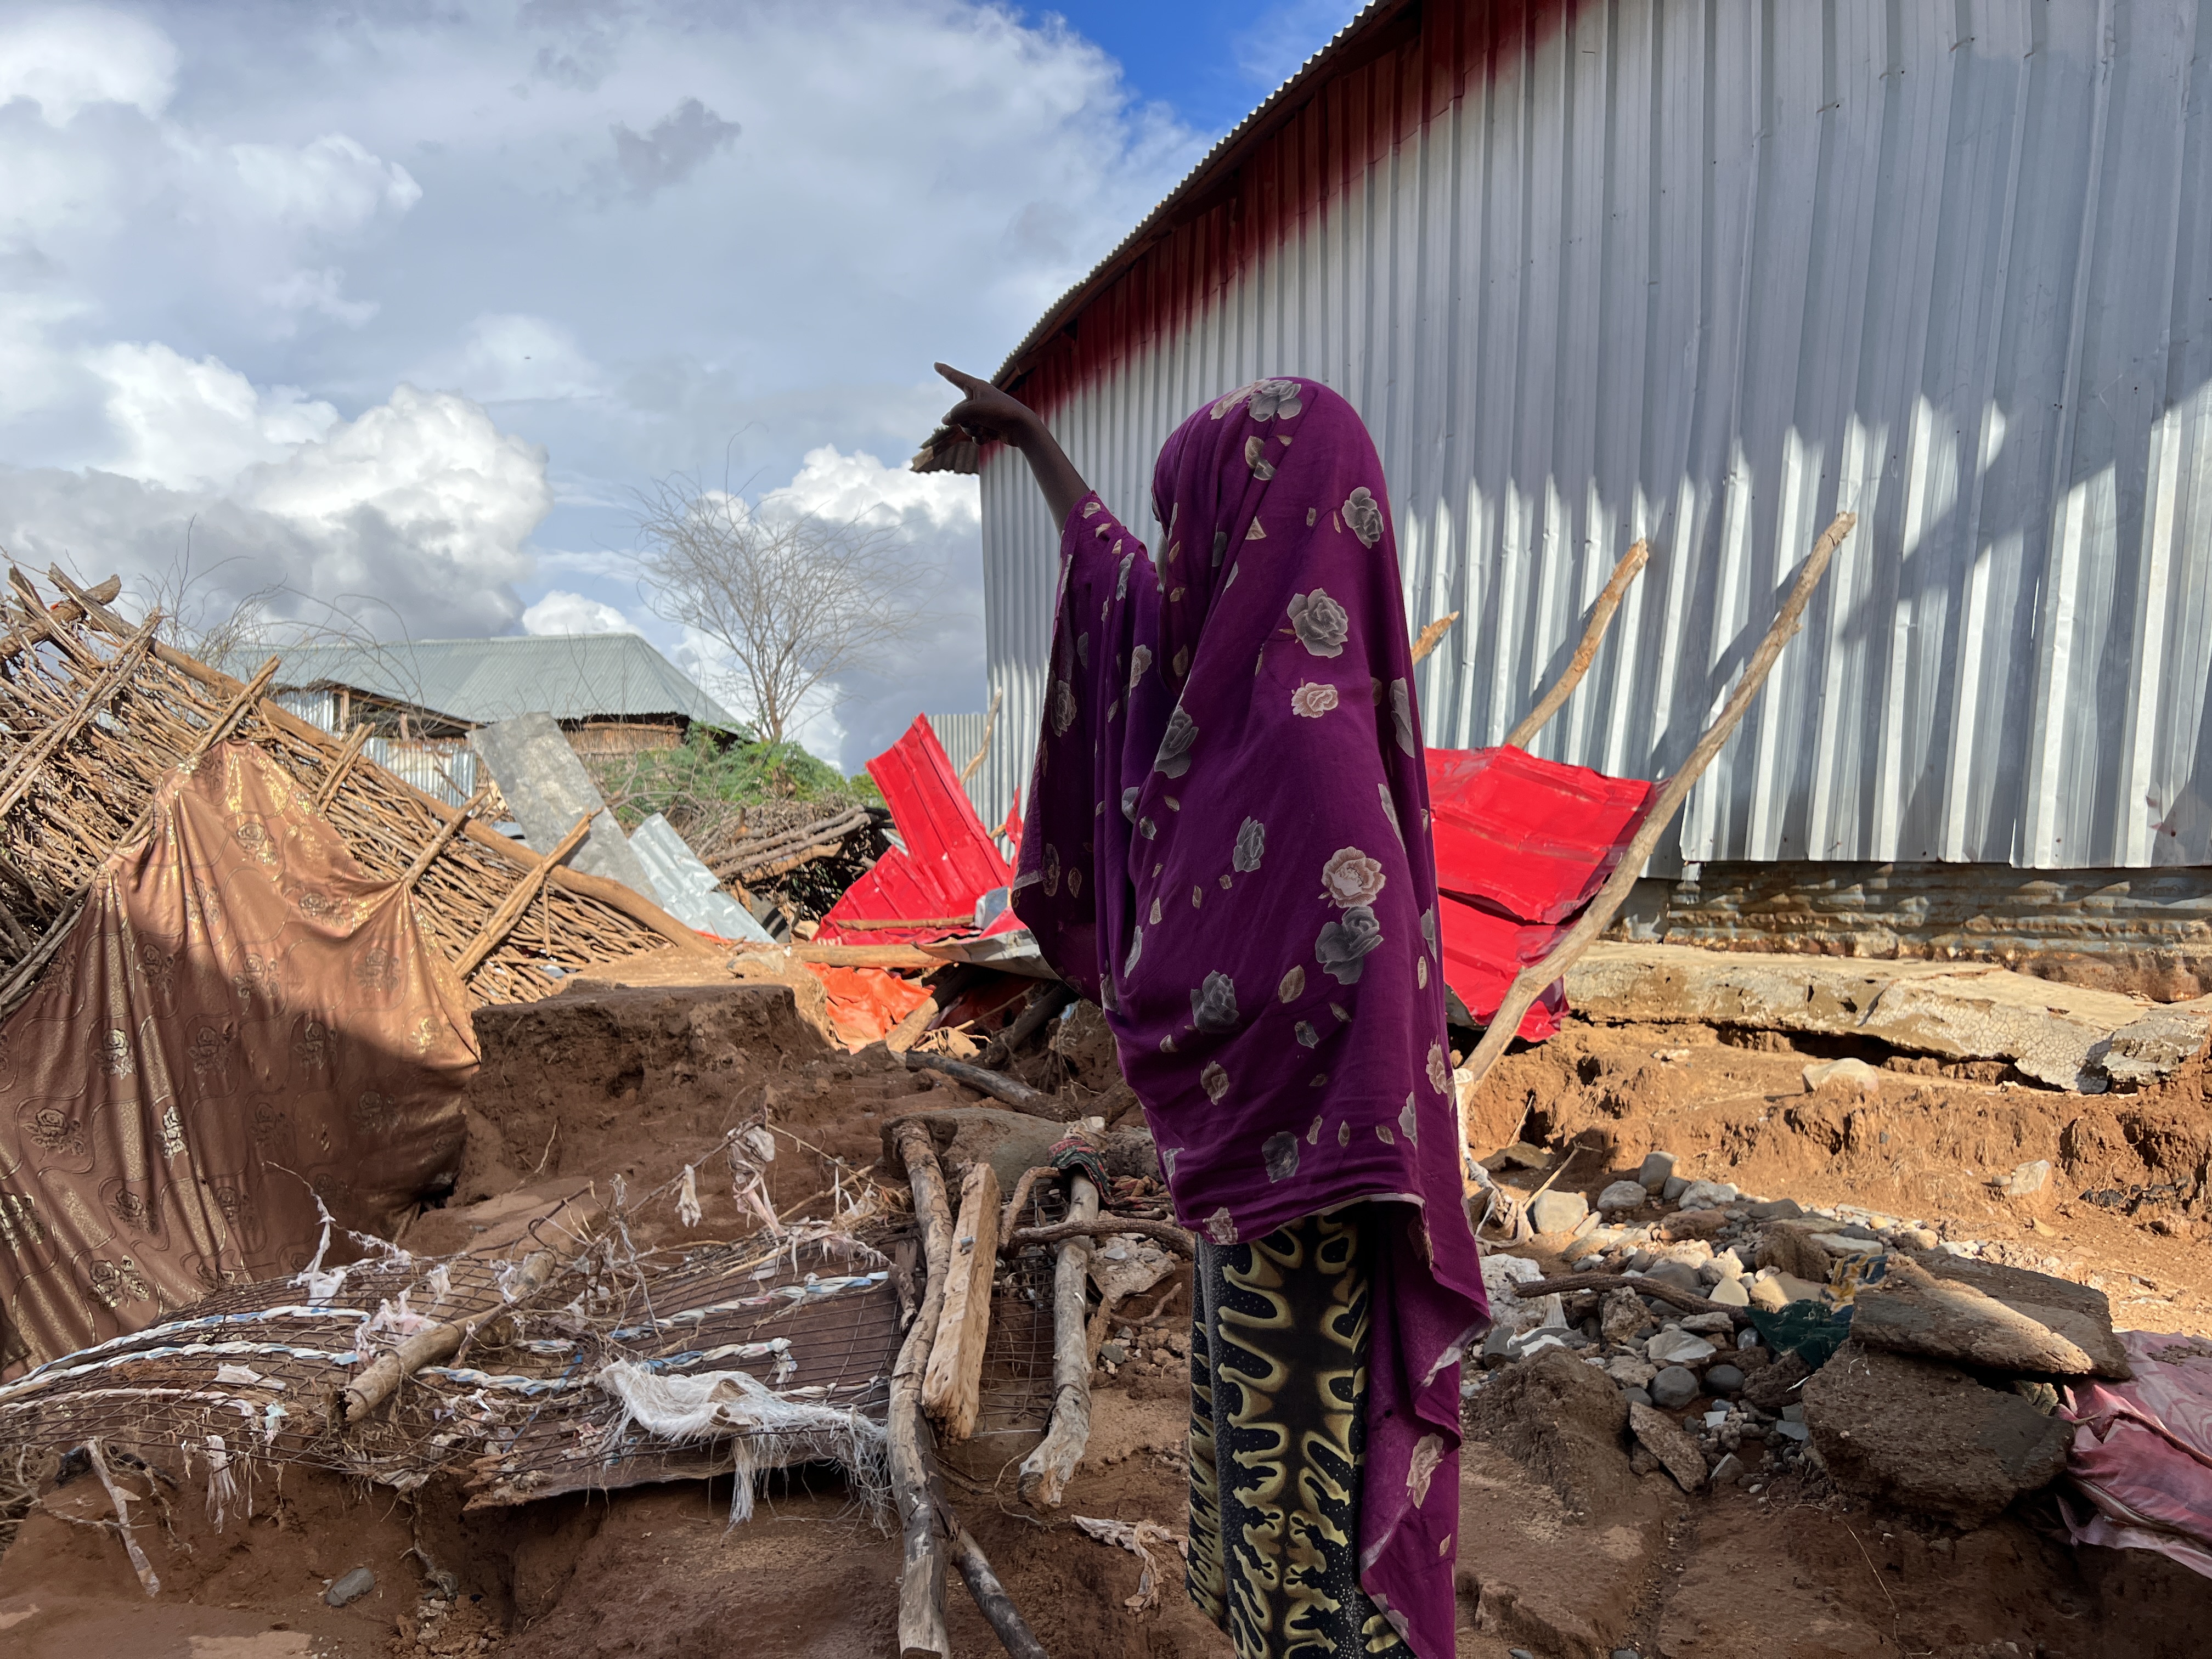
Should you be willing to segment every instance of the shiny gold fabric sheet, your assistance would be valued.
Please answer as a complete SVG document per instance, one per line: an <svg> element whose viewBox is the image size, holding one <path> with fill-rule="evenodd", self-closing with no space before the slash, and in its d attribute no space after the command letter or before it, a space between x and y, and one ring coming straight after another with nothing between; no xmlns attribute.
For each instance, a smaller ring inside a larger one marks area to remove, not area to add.
<svg viewBox="0 0 2212 1659"><path fill-rule="evenodd" d="M0 1376L166 1318L222 1285L295 1272L311 1257L319 1229L316 1193L342 1224L365 1229L391 1219L440 1172L457 1165L464 1137L459 1096L477 1058L460 981L418 930L405 888L368 880L289 775L253 745L232 743L177 769L162 783L151 832L107 860L72 931L28 1000L0 1026Z"/></svg>

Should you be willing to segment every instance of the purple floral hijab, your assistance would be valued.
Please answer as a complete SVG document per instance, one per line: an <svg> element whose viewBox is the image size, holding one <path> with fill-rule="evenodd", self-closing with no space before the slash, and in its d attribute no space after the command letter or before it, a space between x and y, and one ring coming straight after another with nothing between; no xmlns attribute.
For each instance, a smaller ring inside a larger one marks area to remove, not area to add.
<svg viewBox="0 0 2212 1659"><path fill-rule="evenodd" d="M1170 436L1156 465L1153 506L1164 546L1152 552L1090 495L1068 519L1049 685L1014 902L1050 962L1109 1012L1126 1076L1146 1107L1180 1218L1218 1243L1258 1238L1281 1224L1364 1200L1395 1200L1374 1285L1360 1546L1363 1583L1421 1659L1452 1654L1461 1352L1488 1323L1475 1244L1463 1212L1425 771L1395 550L1378 458L1359 417L1340 396L1311 380L1272 378L1240 389L1194 414Z"/></svg>

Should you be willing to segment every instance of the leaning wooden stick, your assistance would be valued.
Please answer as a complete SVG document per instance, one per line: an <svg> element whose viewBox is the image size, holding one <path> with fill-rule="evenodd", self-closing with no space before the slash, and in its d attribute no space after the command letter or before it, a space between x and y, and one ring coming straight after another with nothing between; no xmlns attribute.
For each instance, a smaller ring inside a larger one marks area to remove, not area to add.
<svg viewBox="0 0 2212 1659"><path fill-rule="evenodd" d="M1558 981L1609 925L1692 787L1727 741L1759 691L1784 646L1801 626L1803 611L1829 566L1835 550L1856 522L1856 514L1839 513L1816 541L1771 626L1744 669L1727 704L1698 740L1680 769L1664 782L1608 878L1588 903L1582 916L1545 957L1519 972L1468 1062L1459 1085L1462 1145L1470 1144L1473 1098L1482 1079L1516 1033L1526 1012L1546 987Z"/></svg>
<svg viewBox="0 0 2212 1659"><path fill-rule="evenodd" d="M1627 588L1644 568L1649 557L1649 542L1638 538L1621 558L1593 606L1584 633L1564 672L1524 719L1513 728L1505 739L1506 745L1523 749L1565 702L1587 672Z"/></svg>
<svg viewBox="0 0 2212 1659"><path fill-rule="evenodd" d="M901 1523L903 1562L901 1577L897 1632L900 1659L949 1659L951 1649L944 1621L945 1560L933 1514L930 1468L921 1394L945 1299L953 1230L943 1178L928 1129L917 1122L896 1125L893 1136L912 1188L915 1214L922 1231L927 1280L923 1299L900 1351L891 1382L887 1424L888 1471Z"/></svg>
<svg viewBox="0 0 2212 1659"><path fill-rule="evenodd" d="M996 1072L939 1054L908 1050L903 1057L909 1069L933 1070L1025 1113L1058 1121L1069 1121L1079 1115L1079 1109Z"/></svg>
<svg viewBox="0 0 2212 1659"><path fill-rule="evenodd" d="M1048 1659L1047 1651L1030 1630L977 1543L946 1504L941 1511L952 1548L952 1560L982 1615L1012 1659Z"/></svg>
<svg viewBox="0 0 2212 1659"><path fill-rule="evenodd" d="M1047 1434L1021 1465L1017 1488L1025 1500L1048 1508L1057 1507L1087 1445L1091 1423L1090 1389L1091 1359L1087 1339L1085 1284L1093 1246L1087 1232L1076 1231L1061 1244L1055 1266L1054 1312L1054 1407ZM1079 1174L1071 1178L1070 1222L1081 1230L1097 1225L1099 1193L1088 1178Z"/></svg>

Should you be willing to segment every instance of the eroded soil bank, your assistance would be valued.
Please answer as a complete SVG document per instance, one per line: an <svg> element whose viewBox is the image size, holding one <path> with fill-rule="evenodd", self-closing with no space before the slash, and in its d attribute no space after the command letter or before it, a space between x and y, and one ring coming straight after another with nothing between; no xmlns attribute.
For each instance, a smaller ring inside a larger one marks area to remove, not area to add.
<svg viewBox="0 0 2212 1659"><path fill-rule="evenodd" d="M49 1492L0 1560L0 1650L35 1659L421 1656L883 1656L890 1650L898 1548L836 1477L814 1471L771 1480L754 1520L731 1528L726 1482L691 1483L465 1516L451 1482L400 1495L301 1468L258 1474L251 1517L208 1518L204 1480L178 1470L132 1517L163 1589L149 1601L120 1548L98 1480L82 1475ZM1471 1408L1459 1561L1462 1655L1715 1656L2181 1659L2212 1626L2212 1585L2154 1556L2068 1546L2045 1495L1972 1530L1845 1499L1814 1471L1686 1497L1663 1471L1638 1474L1603 1412L1499 1410L1487 1390ZM1854 1204L1918 1220L1947 1237L2002 1243L2049 1270L2103 1283L2123 1326L2203 1332L2212 1317L2200 1187L2212 1139L2202 1061L2154 1091L2087 1098L1891 1060L1872 1090L1806 1091L1807 1053L1771 1039L1683 1026L1606 1028L1575 1022L1550 1045L1509 1057L1481 1092L1478 1120L1488 1139L1588 1147L1564 1182L1592 1195L1656 1147L1676 1153L1684 1172L1807 1204ZM471 1103L471 1149L452 1201L411 1223L404 1242L423 1253L449 1250L546 1194L653 1191L763 1103L781 1135L770 1185L778 1208L802 1206L848 1166L873 1163L888 1116L979 1097L911 1073L888 1057L828 1050L777 987L594 988L479 1018L487 1058ZM1092 1448L1061 1512L1032 1516L1012 1496L1018 1439L981 1440L947 1460L950 1493L1054 1659L1219 1659L1230 1645L1188 1607L1170 1561L1147 1597L1138 1559L1084 1535L1072 1515L1182 1523L1185 1401L1179 1370L1183 1300L1141 1297L1112 1376L1100 1372ZM727 1184L701 1179L702 1222L686 1230L665 1202L636 1218L640 1248L732 1236L740 1224ZM957 1589L948 1601L962 1656L998 1650ZM2039 1158L2055 1174L2032 1198L1999 1198L1990 1179ZM325 1604L326 1584L364 1566L377 1587L343 1608ZM1042 1087L1081 1069L1057 1058L1027 1068ZM1094 1075L1085 1100L1115 1098Z"/></svg>

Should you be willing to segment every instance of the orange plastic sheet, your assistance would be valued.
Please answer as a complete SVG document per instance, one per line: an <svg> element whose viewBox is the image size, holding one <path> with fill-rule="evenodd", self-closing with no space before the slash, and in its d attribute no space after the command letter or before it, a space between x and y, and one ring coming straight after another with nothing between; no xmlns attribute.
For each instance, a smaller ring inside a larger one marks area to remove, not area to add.
<svg viewBox="0 0 2212 1659"><path fill-rule="evenodd" d="M1428 750L1427 763L1440 898L1441 942L1446 981L1480 1024L1494 1015L1520 969L1546 955L1613 872L1644 816L1657 786L1537 758L1515 747L1475 750ZM1553 1035L1566 1006L1562 988L1553 985L1528 1010L1516 1035L1535 1042Z"/></svg>
<svg viewBox="0 0 2212 1659"><path fill-rule="evenodd" d="M831 1022L849 1049L854 1051L881 1039L926 999L928 993L920 985L880 969L846 967L807 963L805 967L824 984Z"/></svg>
<svg viewBox="0 0 2212 1659"><path fill-rule="evenodd" d="M362 1229L386 1222L459 1156L464 1133L459 1094L477 1059L464 992L448 964L420 933L406 889L367 879L291 777L256 747L230 743L168 775L157 796L150 834L112 854L94 880L84 909L28 1000L0 1026L0 1375L158 1322L227 1284L298 1272L317 1245L319 1193L339 1223Z"/></svg>

